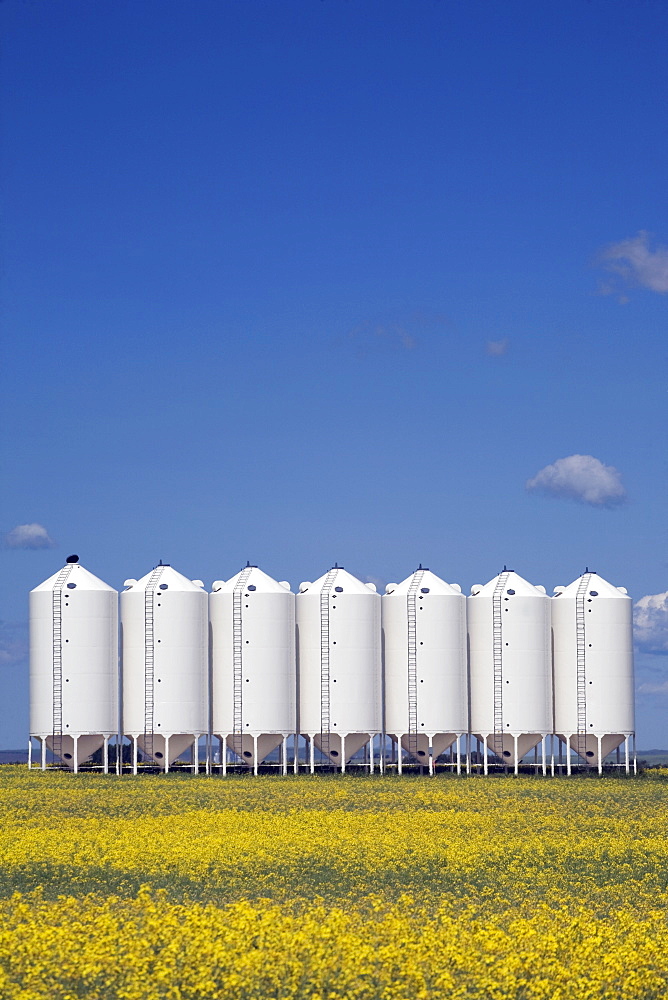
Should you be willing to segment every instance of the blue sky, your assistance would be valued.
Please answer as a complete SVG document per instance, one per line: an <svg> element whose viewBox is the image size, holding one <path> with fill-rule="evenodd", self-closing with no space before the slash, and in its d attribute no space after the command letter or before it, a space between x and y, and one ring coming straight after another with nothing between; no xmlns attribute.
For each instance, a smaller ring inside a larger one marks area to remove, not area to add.
<svg viewBox="0 0 668 1000"><path fill-rule="evenodd" d="M666 452L668 256L667 150L668 7L658 2L441 0L47 0L34 4L8 0L1 5L3 151L2 319L5 332L3 388L2 594L0 746L22 746L27 732L26 593L75 551L87 567L117 588L163 559L206 583L233 575L247 559L296 586L338 562L363 578L402 580L420 562L467 589L494 576L505 563L548 589L571 582L587 565L639 598L668 593ZM639 743L668 747L668 599L648 607L637 660Z"/></svg>

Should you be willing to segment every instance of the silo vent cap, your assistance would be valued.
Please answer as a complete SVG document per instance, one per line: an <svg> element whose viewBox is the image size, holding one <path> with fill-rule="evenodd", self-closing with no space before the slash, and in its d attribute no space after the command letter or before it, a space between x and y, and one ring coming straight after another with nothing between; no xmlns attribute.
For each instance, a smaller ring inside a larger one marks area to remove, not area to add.
<svg viewBox="0 0 668 1000"><path fill-rule="evenodd" d="M71 554L73 555L69 555L66 559L66 563L71 564L75 564L79 562L79 556L76 554Z"/></svg>

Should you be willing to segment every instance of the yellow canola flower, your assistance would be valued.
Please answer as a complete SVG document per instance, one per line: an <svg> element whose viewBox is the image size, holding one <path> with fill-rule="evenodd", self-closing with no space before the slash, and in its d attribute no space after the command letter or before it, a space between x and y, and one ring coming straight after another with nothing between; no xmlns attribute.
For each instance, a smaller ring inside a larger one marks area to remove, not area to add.
<svg viewBox="0 0 668 1000"><path fill-rule="evenodd" d="M0 999L7 1000L266 1000L653 1000L668 995L666 904L668 897L668 774L630 780L616 778L559 780L524 778L267 777L220 780L203 776L110 777L33 772L5 766L0 771Z"/></svg>

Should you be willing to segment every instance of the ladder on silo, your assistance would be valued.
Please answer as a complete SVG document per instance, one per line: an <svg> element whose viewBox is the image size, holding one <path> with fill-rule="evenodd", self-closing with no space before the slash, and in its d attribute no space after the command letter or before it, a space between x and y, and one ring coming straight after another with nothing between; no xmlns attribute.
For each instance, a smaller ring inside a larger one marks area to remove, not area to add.
<svg viewBox="0 0 668 1000"><path fill-rule="evenodd" d="M493 623L493 719L494 723L493 744L494 753L502 760L504 760L503 748L504 724L503 701L503 641L502 618L502 598L510 573L504 570L499 576L492 597Z"/></svg>
<svg viewBox="0 0 668 1000"><path fill-rule="evenodd" d="M63 685L62 676L62 590L73 569L73 565L69 564L61 569L54 583L52 591L52 736L53 743L52 750L55 758L62 758L62 739L63 735L62 706Z"/></svg>
<svg viewBox="0 0 668 1000"><path fill-rule="evenodd" d="M161 564L153 569L145 589L145 636L144 649L145 653L144 702L144 753L149 758L153 758L155 687L155 645L154 622L154 593L165 567Z"/></svg>
<svg viewBox="0 0 668 1000"><path fill-rule="evenodd" d="M322 753L329 757L330 751L331 710L330 699L330 598L331 590L338 573L338 567L334 566L326 575L320 595L320 630L321 650L320 703L320 727L321 749Z"/></svg>
<svg viewBox="0 0 668 1000"><path fill-rule="evenodd" d="M418 745L418 707L417 684L417 631L416 627L417 593L424 576L424 570L420 568L414 572L407 594L407 616L408 636L407 653L408 711L408 752L417 759Z"/></svg>
<svg viewBox="0 0 668 1000"><path fill-rule="evenodd" d="M584 573L580 580L576 594L575 608L576 616L576 688L577 720L576 751L588 767L589 761L586 752L587 722L586 658L585 601L585 597L589 587L592 573Z"/></svg>
<svg viewBox="0 0 668 1000"><path fill-rule="evenodd" d="M243 627L242 602L243 592L254 567L247 565L240 573L233 589L233 717L232 748L234 753L243 761Z"/></svg>

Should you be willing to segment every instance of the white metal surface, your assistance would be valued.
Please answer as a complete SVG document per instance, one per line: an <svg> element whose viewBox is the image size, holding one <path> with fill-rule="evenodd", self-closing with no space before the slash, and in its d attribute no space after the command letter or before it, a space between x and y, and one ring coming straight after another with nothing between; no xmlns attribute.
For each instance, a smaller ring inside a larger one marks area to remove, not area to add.
<svg viewBox="0 0 668 1000"><path fill-rule="evenodd" d="M77 563L68 563L64 568L30 592L30 734L41 739L69 767L74 769L118 731L118 592Z"/></svg>
<svg viewBox="0 0 668 1000"><path fill-rule="evenodd" d="M199 581L190 581L171 567L160 565L139 580L127 580L120 596L123 666L123 733L135 739L145 754L161 764L172 763L197 737L208 732L208 598Z"/></svg>
<svg viewBox="0 0 668 1000"><path fill-rule="evenodd" d="M296 598L296 610L300 700L300 731L334 763L343 765L381 729L380 597L372 584L365 584L341 568L335 567L313 583L302 583Z"/></svg>
<svg viewBox="0 0 668 1000"><path fill-rule="evenodd" d="M617 588L595 573L588 571L567 587L557 587L551 602L554 657L555 732L587 763L599 767L604 757L634 733L634 693L632 601L624 588Z"/></svg>
<svg viewBox="0 0 668 1000"><path fill-rule="evenodd" d="M385 681L385 729L415 759L426 762L430 754L435 759L468 729L467 659L466 654L466 599L457 585L450 585L428 570L420 568L400 584L388 584L382 600L382 617Z"/></svg>
<svg viewBox="0 0 668 1000"><path fill-rule="evenodd" d="M543 588L535 587L514 572L505 571L484 586L473 586L467 602L469 647L471 732L486 743L503 762L517 766L519 760L552 731L552 690L550 634L550 601Z"/></svg>
<svg viewBox="0 0 668 1000"><path fill-rule="evenodd" d="M295 629L295 597L286 582L277 582L258 568L249 566L227 582L215 581L209 599L212 663L212 730L242 761L251 765L261 761L296 731Z"/></svg>

